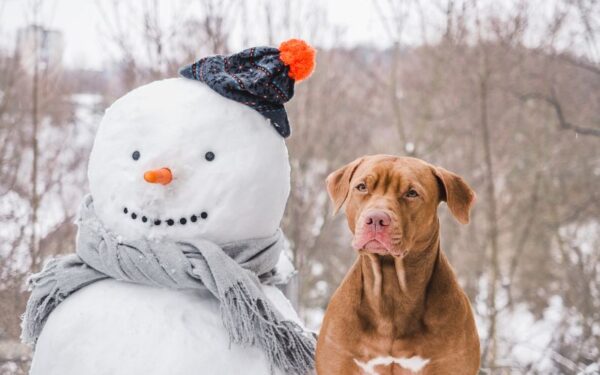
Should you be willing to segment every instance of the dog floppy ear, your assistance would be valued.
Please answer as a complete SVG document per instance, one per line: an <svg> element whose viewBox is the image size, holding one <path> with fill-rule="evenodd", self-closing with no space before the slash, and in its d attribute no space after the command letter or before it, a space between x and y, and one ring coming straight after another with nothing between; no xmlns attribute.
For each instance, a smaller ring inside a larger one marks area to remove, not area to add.
<svg viewBox="0 0 600 375"><path fill-rule="evenodd" d="M454 217L462 224L467 224L469 221L470 210L476 198L475 192L470 187L461 177L440 167L433 167L434 173L439 183L440 189L440 201L446 201L449 208Z"/></svg>
<svg viewBox="0 0 600 375"><path fill-rule="evenodd" d="M334 206L334 214L336 214L343 205L347 198L350 187L350 182L359 165L363 162L364 158L358 158L352 162L333 172L327 177L326 182L329 195Z"/></svg>

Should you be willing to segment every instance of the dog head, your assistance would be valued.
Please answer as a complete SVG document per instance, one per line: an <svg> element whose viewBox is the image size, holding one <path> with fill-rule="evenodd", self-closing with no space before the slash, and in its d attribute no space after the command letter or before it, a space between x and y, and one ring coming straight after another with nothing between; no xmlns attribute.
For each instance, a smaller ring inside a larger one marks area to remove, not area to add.
<svg viewBox="0 0 600 375"><path fill-rule="evenodd" d="M468 223L470 209L475 199L475 193L461 177L444 169L414 158L383 155L364 156L331 173L327 179L327 188L336 213L344 204L349 227L354 235L352 245L357 250L383 255L402 256L426 247L437 233L438 226L437 207L441 201L445 201L456 219L463 224Z"/></svg>

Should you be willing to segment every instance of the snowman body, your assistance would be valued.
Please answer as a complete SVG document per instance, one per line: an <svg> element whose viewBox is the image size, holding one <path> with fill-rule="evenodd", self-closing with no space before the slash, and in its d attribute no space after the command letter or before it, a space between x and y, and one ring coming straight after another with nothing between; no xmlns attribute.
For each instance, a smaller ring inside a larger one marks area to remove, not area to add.
<svg viewBox="0 0 600 375"><path fill-rule="evenodd" d="M192 375L198 374L207 375L269 375L271 367L264 354L257 348L230 344L227 333L221 322L218 301L207 292L168 290L110 280L104 280L88 286L75 293L58 306L50 316L39 338L31 370L32 375ZM275 286L264 286L263 290L271 302L287 319L298 322L296 315L286 298ZM285 375L275 368L275 375Z"/></svg>
<svg viewBox="0 0 600 375"><path fill-rule="evenodd" d="M261 114L244 105L222 97L200 82L177 78L154 82L134 90L118 100L108 109L100 125L90 158L88 174L95 210L103 225L125 241L143 238L181 241L204 238L219 244L235 241L271 236L276 231L281 220L289 192L290 166L284 141ZM38 340L31 370L32 375L169 374L239 374L260 375L274 373L264 353L254 347L244 347L231 343L221 320L218 300L207 291L171 290L105 279L82 288L62 302L50 315ZM275 286L262 286L265 295L286 319L300 323L296 314L284 295Z"/></svg>

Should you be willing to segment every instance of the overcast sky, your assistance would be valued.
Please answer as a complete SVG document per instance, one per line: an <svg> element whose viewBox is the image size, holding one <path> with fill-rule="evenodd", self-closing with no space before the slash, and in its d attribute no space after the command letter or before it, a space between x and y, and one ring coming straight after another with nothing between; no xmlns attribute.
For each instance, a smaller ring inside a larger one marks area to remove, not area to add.
<svg viewBox="0 0 600 375"><path fill-rule="evenodd" d="M99 9L97 0L44 0L40 18L45 26L53 29L62 30L65 42L64 61L67 65L84 65L88 67L99 68L108 58L104 54L106 43L106 38L102 32L104 25ZM387 43L383 30L379 25L377 14L369 0L335 0L322 2L327 10L327 15L330 23L344 30L343 39L347 44L364 43L383 45ZM16 30L32 22L31 8L32 0L0 0L0 30L10 41L2 40L4 44L14 41ZM110 8L110 2L104 1L105 6ZM257 1L249 0L250 4Z"/></svg>
<svg viewBox="0 0 600 375"><path fill-rule="evenodd" d="M44 26L62 31L65 43L63 62L69 66L81 66L98 69L118 57L111 50L112 45L106 41L106 25L101 15L100 8L111 10L112 0L42 0L42 8L39 18ZM341 37L335 39L335 43L344 45L367 44L381 47L388 46L391 41L382 25L373 0L302 0L294 3L304 6L312 2L320 4L324 9L329 25L341 30ZM37 0L0 0L0 45L10 49L16 38L16 30L32 22L32 4ZM191 0L159 0L161 16L176 26L178 19L172 15L174 9L185 9L192 13L201 11L199 7L192 5L198 3ZM529 19L530 26L536 22L543 26L552 15L556 2L547 0L529 0L527 4L533 17ZM419 4L428 25L430 34L438 34L443 24L443 14L434 5L435 1L410 2L410 4ZM407 44L416 43L421 40L422 34L417 13L413 11L403 29L402 42ZM490 5L488 11L496 15L509 14L517 1L482 0ZM265 27L259 24L248 24L254 34L248 42L257 45L266 43L264 31ZM265 0L244 0L248 9L262 9ZM233 49L245 48L243 40L230 40ZM121 0L119 4L141 4L143 0ZM243 34L239 28L231 35L238 36ZM284 4L283 0L273 0L274 4ZM326 45L328 40L324 39L318 42ZM134 26L139 28L140 22L136 20ZM237 28L242 27L238 21ZM297 16L303 22L302 16ZM534 40L531 45L537 45ZM293 37L303 35L289 35Z"/></svg>

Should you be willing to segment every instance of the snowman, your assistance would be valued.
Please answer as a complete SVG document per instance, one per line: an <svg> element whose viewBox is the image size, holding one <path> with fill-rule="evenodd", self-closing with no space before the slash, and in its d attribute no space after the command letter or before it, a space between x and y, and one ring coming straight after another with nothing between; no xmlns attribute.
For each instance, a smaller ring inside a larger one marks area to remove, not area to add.
<svg viewBox="0 0 600 375"><path fill-rule="evenodd" d="M313 367L314 337L304 330L291 305L275 284L286 282L291 266L282 251L285 242L279 227L290 189L290 169L285 139L291 132L283 104L292 97L295 82L307 77L313 70L315 51L302 40L293 39L281 44L279 48L257 47L233 55L206 57L180 70L181 77L154 82L138 88L117 100L106 112L99 127L89 161L88 175L91 194L84 199L79 212L76 253L52 260L29 281L32 292L23 320L23 340L36 346L30 373L34 375L228 374L307 374Z"/></svg>

